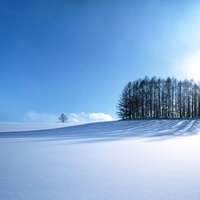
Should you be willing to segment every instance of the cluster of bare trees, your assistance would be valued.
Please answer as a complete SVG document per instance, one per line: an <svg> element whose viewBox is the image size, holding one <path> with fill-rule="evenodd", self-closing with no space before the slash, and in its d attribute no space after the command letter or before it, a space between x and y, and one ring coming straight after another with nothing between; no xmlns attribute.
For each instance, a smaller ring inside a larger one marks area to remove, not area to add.
<svg viewBox="0 0 200 200"><path fill-rule="evenodd" d="M196 84L193 80L189 80L179 81L175 78L171 78L163 79L154 77L150 79L146 76L145 78L130 82L126 85L120 97L117 107L117 111L118 117L122 119L145 118L191 118L200 117L200 83Z"/></svg>

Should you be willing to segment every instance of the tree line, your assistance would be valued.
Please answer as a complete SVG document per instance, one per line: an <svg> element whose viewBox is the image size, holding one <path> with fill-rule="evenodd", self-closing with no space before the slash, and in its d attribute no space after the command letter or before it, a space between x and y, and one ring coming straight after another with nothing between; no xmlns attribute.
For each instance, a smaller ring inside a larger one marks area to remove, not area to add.
<svg viewBox="0 0 200 200"><path fill-rule="evenodd" d="M200 117L200 83L197 83L193 80L189 80L185 79L184 81L178 80L175 78L169 78L163 79L155 77L155 76L150 79L147 75L144 79L139 79L135 81L127 83L124 88L120 96L117 106L117 114L120 119L149 118L191 118Z"/></svg>

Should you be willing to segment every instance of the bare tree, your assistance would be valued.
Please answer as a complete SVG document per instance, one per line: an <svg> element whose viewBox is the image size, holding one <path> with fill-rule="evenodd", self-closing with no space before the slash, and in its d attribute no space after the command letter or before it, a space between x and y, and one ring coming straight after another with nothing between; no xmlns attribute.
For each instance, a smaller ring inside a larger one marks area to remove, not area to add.
<svg viewBox="0 0 200 200"><path fill-rule="evenodd" d="M147 76L143 79L139 79L135 81L128 83L125 87L119 100L117 108L118 110L117 114L119 118L123 119L142 118L153 118L157 117L166 118L191 118L200 117L200 83L195 83L194 80L190 80L178 81L177 79L168 77L167 79L163 79L154 77L150 79Z"/></svg>

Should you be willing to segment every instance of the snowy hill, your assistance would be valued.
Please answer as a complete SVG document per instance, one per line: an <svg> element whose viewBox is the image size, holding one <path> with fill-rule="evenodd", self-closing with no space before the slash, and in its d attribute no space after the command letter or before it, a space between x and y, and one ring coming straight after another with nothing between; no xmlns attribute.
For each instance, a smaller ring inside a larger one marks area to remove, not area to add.
<svg viewBox="0 0 200 200"><path fill-rule="evenodd" d="M49 137L62 137L62 139L96 139L123 139L135 137L164 137L193 135L198 133L200 130L200 120L195 120L165 119L155 120L151 119L147 120L143 119L141 120L135 120L115 121L105 122L93 123L78 125L74 125L67 123L42 124L10 123L6 124L5 122L3 125L0 122L0 137Z"/></svg>
<svg viewBox="0 0 200 200"><path fill-rule="evenodd" d="M10 132L15 131L13 132L20 131L25 131L38 130L53 129L62 127L73 126L71 125L76 125L76 123L69 123L71 122L63 123L26 123L10 122L0 122L0 132Z"/></svg>
<svg viewBox="0 0 200 200"><path fill-rule="evenodd" d="M200 120L145 120L117 121L86 124L75 126L44 130L24 131L0 132L0 199L20 199L24 200L47 199L51 200L55 199L86 200L90 199L101 200L107 199L112 200L125 200L130 199L143 200L147 199L158 200L162 199L166 200L189 199L196 200L200 199L200 134Z"/></svg>

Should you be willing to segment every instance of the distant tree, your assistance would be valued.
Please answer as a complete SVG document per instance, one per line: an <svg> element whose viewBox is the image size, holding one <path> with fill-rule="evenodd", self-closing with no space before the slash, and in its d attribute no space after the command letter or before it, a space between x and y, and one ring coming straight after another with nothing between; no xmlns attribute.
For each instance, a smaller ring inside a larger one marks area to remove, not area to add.
<svg viewBox="0 0 200 200"><path fill-rule="evenodd" d="M64 113L62 113L59 118L60 122L64 123L65 122L69 119L68 118Z"/></svg>
<svg viewBox="0 0 200 200"><path fill-rule="evenodd" d="M125 119L129 118L130 116L131 110L129 105L131 105L130 100L131 102L131 97L129 95L131 91L129 90L131 89L130 86L131 82L129 82L124 88L121 96L120 97L117 108L117 113L120 118Z"/></svg>

